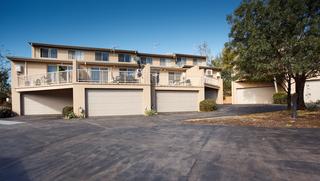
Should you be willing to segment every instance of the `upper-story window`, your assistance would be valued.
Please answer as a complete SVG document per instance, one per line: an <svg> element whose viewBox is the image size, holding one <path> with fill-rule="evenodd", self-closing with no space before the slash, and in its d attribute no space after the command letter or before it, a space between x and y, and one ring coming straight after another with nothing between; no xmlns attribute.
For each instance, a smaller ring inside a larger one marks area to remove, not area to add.
<svg viewBox="0 0 320 181"><path fill-rule="evenodd" d="M198 66L204 65L205 61L203 60L194 58L193 61L193 65L200 65Z"/></svg>
<svg viewBox="0 0 320 181"><path fill-rule="evenodd" d="M40 48L40 57L45 58L57 58L57 49L55 48Z"/></svg>
<svg viewBox="0 0 320 181"><path fill-rule="evenodd" d="M118 54L118 61L121 62L130 62L131 60L131 55L127 54Z"/></svg>
<svg viewBox="0 0 320 181"><path fill-rule="evenodd" d="M160 66L166 66L166 59L164 58L160 58Z"/></svg>
<svg viewBox="0 0 320 181"><path fill-rule="evenodd" d="M200 61L198 59L194 58L193 61L193 65L200 65Z"/></svg>
<svg viewBox="0 0 320 181"><path fill-rule="evenodd" d="M107 52L95 52L95 60L100 61L108 61L109 59L109 53Z"/></svg>
<svg viewBox="0 0 320 181"><path fill-rule="evenodd" d="M177 83L180 82L181 78L181 74L182 76L181 72L169 72L169 84Z"/></svg>
<svg viewBox="0 0 320 181"><path fill-rule="evenodd" d="M141 63L144 64L152 64L152 60L153 61L151 57L141 57Z"/></svg>
<svg viewBox="0 0 320 181"><path fill-rule="evenodd" d="M79 50L69 50L68 53L68 58L70 59L83 60L84 58L84 52Z"/></svg>
<svg viewBox="0 0 320 181"><path fill-rule="evenodd" d="M176 63L178 66L182 66L186 64L186 58L184 57L178 57L176 61Z"/></svg>
<svg viewBox="0 0 320 181"><path fill-rule="evenodd" d="M174 60L166 58L160 58L160 66L174 66Z"/></svg>

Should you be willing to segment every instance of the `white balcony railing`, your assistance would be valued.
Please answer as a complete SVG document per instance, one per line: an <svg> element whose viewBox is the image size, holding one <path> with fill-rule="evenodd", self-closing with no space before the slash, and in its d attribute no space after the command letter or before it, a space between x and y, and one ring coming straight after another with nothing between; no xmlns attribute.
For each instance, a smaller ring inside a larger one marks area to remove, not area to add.
<svg viewBox="0 0 320 181"><path fill-rule="evenodd" d="M141 83L142 79L136 77L136 73L133 71L120 71L116 73L109 72L108 70L77 69L77 82L85 82L103 84L134 84ZM72 70L68 71L51 72L44 74L40 74L24 76L18 76L18 87L36 87L43 86L58 85L63 84L72 83ZM166 80L162 80L159 75L151 75L151 84L158 86L204 86L205 84L217 86L220 86L220 79L213 77L186 77L182 77L175 79L169 79L166 76Z"/></svg>
<svg viewBox="0 0 320 181"><path fill-rule="evenodd" d="M170 79L162 80L159 76L155 75L151 75L151 81L153 85L160 86L204 86L204 84L212 85L215 86L219 87L220 85L219 79L212 77L189 77L183 78L183 77L175 79Z"/></svg>
<svg viewBox="0 0 320 181"><path fill-rule="evenodd" d="M205 76L204 79L204 83L207 84L217 86L219 86L219 79L218 79L214 77L209 77Z"/></svg>
<svg viewBox="0 0 320 181"><path fill-rule="evenodd" d="M71 70L69 71L49 72L50 73L42 74L38 74L23 76L19 76L18 79L18 87L36 87L43 86L56 85L70 83L72 82L72 72Z"/></svg>
<svg viewBox="0 0 320 181"><path fill-rule="evenodd" d="M197 77L193 77L172 79L166 79L164 80L159 77L160 76L155 75L151 75L151 83L156 86L173 86L171 87L178 86L202 86L203 84L202 78Z"/></svg>
<svg viewBox="0 0 320 181"><path fill-rule="evenodd" d="M78 69L77 72L77 81L80 82L84 82L101 83L109 83L110 81L108 75L108 70L100 70L82 69Z"/></svg>
<svg viewBox="0 0 320 181"><path fill-rule="evenodd" d="M119 75L113 76L111 72L110 71L110 75L108 70L100 70L82 69L78 69L77 72L77 81L80 82L102 83L114 84L127 83L141 83L141 78L136 78L135 73L134 71L121 71L120 70Z"/></svg>

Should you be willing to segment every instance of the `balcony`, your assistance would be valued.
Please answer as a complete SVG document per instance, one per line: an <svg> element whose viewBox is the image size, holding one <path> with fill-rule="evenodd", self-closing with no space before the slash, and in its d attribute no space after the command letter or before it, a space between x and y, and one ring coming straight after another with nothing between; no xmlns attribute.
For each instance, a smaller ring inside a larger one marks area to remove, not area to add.
<svg viewBox="0 0 320 181"><path fill-rule="evenodd" d="M147 83L142 77L136 77L136 71L116 71L112 72L106 69L95 70L89 69L78 69L76 73L77 76L75 81L80 83L103 84L140 84L144 82ZM50 73L25 76L18 76L17 84L18 82L18 88L37 87L49 86L69 84L73 83L72 76L72 69L67 71L51 72ZM159 74L151 74L151 83L156 86L186 87L199 86L209 86L220 87L221 79L214 77L210 77L206 76L202 77L187 77L184 75L167 77L169 76L159 76Z"/></svg>
<svg viewBox="0 0 320 181"><path fill-rule="evenodd" d="M108 71L109 70L102 70L82 69L78 69L77 72L77 81L80 82L85 82L101 84L136 84L141 83L141 78L136 78L135 73L136 72L130 71L119 71L119 74L115 76L113 76L113 73Z"/></svg>
<svg viewBox="0 0 320 181"><path fill-rule="evenodd" d="M218 78L205 76L204 79L204 84L210 85L213 86L218 86L219 88L220 84L220 80Z"/></svg>
<svg viewBox="0 0 320 181"><path fill-rule="evenodd" d="M203 86L207 85L208 86L220 87L220 79L213 77L206 77L208 76L200 77L184 77L184 76L172 78L165 77L161 78L160 76L155 74L151 74L151 83L156 86L166 86L177 87L181 86L182 87Z"/></svg>
<svg viewBox="0 0 320 181"><path fill-rule="evenodd" d="M19 88L30 87L36 87L47 86L56 85L67 84L72 82L72 72L70 69L70 71L50 72L51 73L42 74L38 74L26 76L19 76L18 79L18 86Z"/></svg>

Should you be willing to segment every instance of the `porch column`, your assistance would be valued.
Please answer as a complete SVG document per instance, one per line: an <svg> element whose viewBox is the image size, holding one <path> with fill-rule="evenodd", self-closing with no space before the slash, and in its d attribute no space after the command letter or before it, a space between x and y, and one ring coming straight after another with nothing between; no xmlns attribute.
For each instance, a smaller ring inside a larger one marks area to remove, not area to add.
<svg viewBox="0 0 320 181"><path fill-rule="evenodd" d="M86 111L85 102L85 89L83 85L74 85L73 88L73 109L74 113L78 116L85 115ZM81 111L82 110L85 112L81 113Z"/></svg>
<svg viewBox="0 0 320 181"><path fill-rule="evenodd" d="M216 103L219 104L223 104L223 79L221 78L219 78L219 85L220 89L219 87L218 91L217 99Z"/></svg>
<svg viewBox="0 0 320 181"><path fill-rule="evenodd" d="M149 64L148 64L146 65L145 65L142 71L142 76L141 83L144 84L143 89L143 111L146 110L150 110L151 108L151 84L150 78L151 68Z"/></svg>
<svg viewBox="0 0 320 181"><path fill-rule="evenodd" d="M73 60L72 69L72 83L78 82L77 81L77 68L78 70L77 61L75 60Z"/></svg>

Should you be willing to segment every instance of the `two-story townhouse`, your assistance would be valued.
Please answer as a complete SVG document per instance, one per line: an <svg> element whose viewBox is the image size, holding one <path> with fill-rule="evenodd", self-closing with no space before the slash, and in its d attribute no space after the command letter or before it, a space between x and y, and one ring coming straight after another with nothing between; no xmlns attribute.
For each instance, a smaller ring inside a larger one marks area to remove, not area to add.
<svg viewBox="0 0 320 181"><path fill-rule="evenodd" d="M30 43L32 50L32 58L8 56L11 61L12 101L13 111L20 115L61 114L63 106L73 106L74 112L78 115L83 114L87 116L128 115L143 114L145 110L153 109L159 112L199 111L199 102L205 99L215 99L218 104L223 104L222 89L222 80L219 73L220 69L206 65L206 57L202 56L181 54L151 54L128 50L61 45L37 43Z"/></svg>

